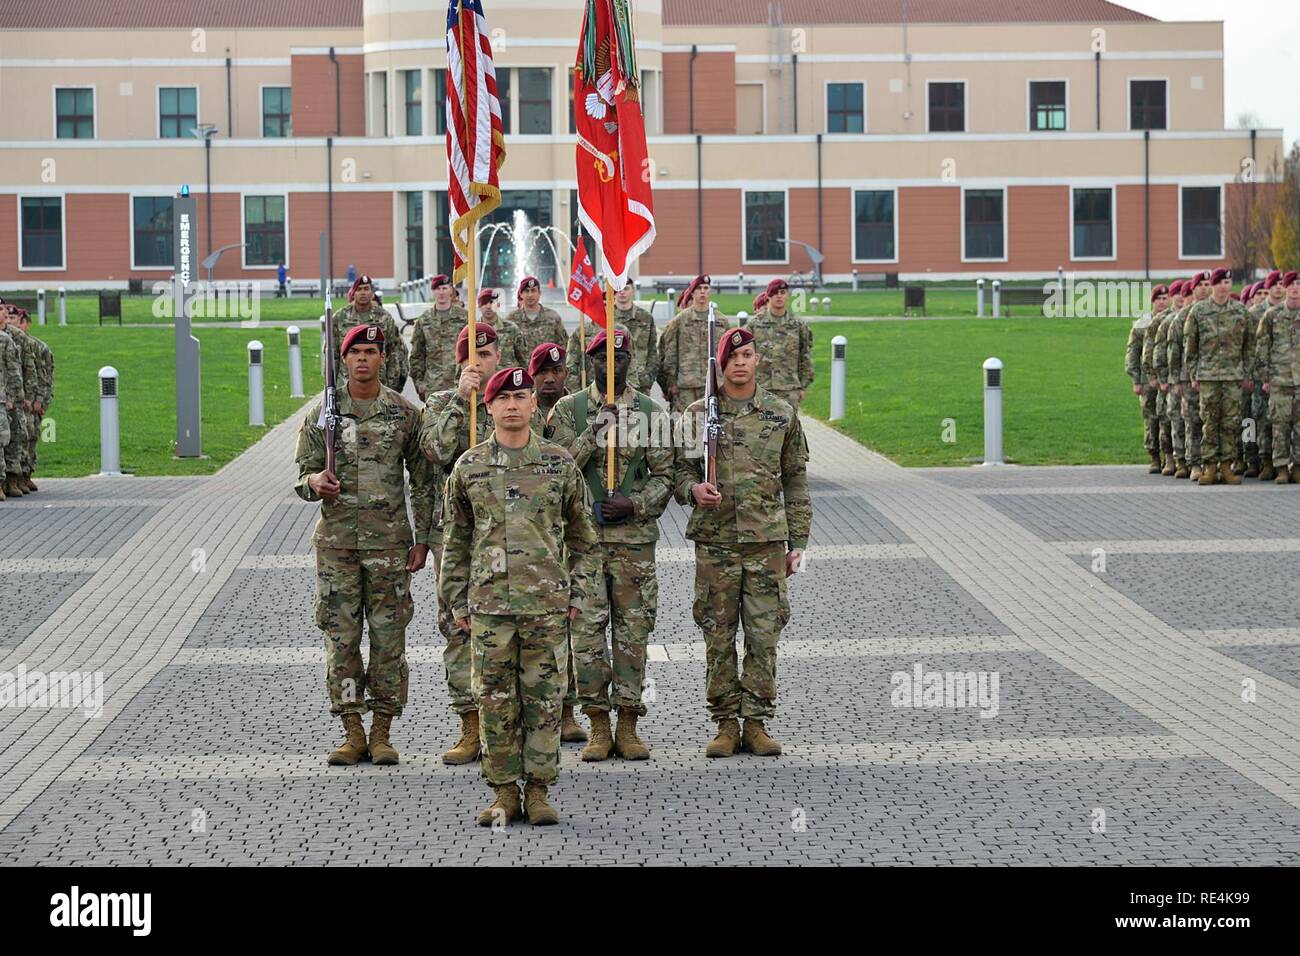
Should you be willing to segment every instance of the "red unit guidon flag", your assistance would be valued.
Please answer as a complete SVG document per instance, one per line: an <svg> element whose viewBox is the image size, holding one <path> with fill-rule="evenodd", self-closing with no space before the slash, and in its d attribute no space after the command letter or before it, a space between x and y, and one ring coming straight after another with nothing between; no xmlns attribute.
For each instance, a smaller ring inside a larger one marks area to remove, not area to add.
<svg viewBox="0 0 1300 956"><path fill-rule="evenodd" d="M584 239L579 236L573 258L573 266L568 291L568 297L570 305L585 315L597 325L604 327L606 323L606 309L603 289L596 276L590 256L586 253Z"/></svg>

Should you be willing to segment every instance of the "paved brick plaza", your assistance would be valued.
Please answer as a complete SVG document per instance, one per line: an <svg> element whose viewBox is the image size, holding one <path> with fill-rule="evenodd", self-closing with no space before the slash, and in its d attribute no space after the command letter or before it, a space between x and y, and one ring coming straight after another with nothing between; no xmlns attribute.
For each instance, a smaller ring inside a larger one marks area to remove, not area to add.
<svg viewBox="0 0 1300 956"><path fill-rule="evenodd" d="M323 755L339 734L325 702L319 633L313 628L310 532L316 509L292 496L294 419L211 479L43 480L40 494L0 505L0 573L20 584L0 637L0 669L104 671L104 716L87 720L79 710L0 709L0 860L27 863L611 862L616 863L1292 863L1300 850L1300 641L1296 583L1300 565L1300 490L1266 485L1196 488L1134 468L902 469L810 421L815 518L808 571L792 581L793 614L782 643L780 716L771 726L788 750L783 758L706 761L702 645L689 613L693 569L681 509L671 507L660 546L661 610L649 667L655 698L642 725L655 754L649 763L580 764L576 745L566 745L557 797L562 826L491 831L471 826L472 814L488 801L476 767L445 768L437 758L454 736L432 612L432 574L416 575L417 617L410 630L411 704L394 729L402 766L327 768ZM910 673L922 670L997 673L997 715L982 719L979 707L895 707L893 673Z"/></svg>

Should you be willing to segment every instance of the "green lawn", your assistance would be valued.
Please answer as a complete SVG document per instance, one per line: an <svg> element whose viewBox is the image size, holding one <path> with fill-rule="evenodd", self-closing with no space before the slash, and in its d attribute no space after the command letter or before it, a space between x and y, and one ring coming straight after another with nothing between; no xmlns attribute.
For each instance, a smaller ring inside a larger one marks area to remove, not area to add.
<svg viewBox="0 0 1300 956"><path fill-rule="evenodd" d="M56 379L54 402L42 429L54 440L40 443L37 476L85 476L99 471L99 426L98 369L109 364L119 371L121 450L122 470L132 473L154 475L191 475L213 473L265 434L267 429L248 426L247 343L255 338L264 343L265 409L268 428L303 406L305 399L289 399L287 338L283 329L200 329L202 404L202 459L176 459L171 455L175 434L175 363L173 330L167 329L33 325L33 332L48 343L55 355ZM309 396L323 388L316 349L317 335L304 334L304 388Z"/></svg>
<svg viewBox="0 0 1300 956"><path fill-rule="evenodd" d="M304 330L318 328L318 320L323 311L323 302L318 298L296 297L292 299L278 299L266 294L257 301L258 317L260 321L295 321L303 324ZM152 295L132 296L123 293L121 297L122 318L124 325L170 323L169 314L155 315L155 299ZM98 326L98 297L93 293L70 293L67 297L67 324ZM225 321L237 324L250 313L239 314L236 307L220 310L231 314L195 315L194 322ZM58 303L56 290L47 290L47 328L58 324ZM24 298L35 298L35 290L27 290L12 294ZM33 311L33 326L39 328ZM336 308L347 304L343 302L336 302ZM108 321L116 328L116 320ZM10 293L3 293L4 297L11 298Z"/></svg>
<svg viewBox="0 0 1300 956"><path fill-rule="evenodd" d="M804 409L823 420L829 413L830 347L834 335L846 336L847 382L846 417L835 426L860 442L907 466L959 465L983 458L982 362L992 355L1004 361L1004 457L1020 464L1074 464L1129 463L1144 460L1140 412L1122 365L1129 322L1112 319L1039 319L932 322L905 321L813 323L816 343L816 377ZM945 419L953 419L956 442L944 442Z"/></svg>

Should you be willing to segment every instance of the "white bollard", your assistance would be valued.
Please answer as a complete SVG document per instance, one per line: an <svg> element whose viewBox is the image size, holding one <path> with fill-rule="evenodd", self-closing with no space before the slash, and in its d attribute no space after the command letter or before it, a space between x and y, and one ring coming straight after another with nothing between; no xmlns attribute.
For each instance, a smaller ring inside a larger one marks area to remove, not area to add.
<svg viewBox="0 0 1300 956"><path fill-rule="evenodd" d="M858 279L858 269L854 268L852 271L852 290L856 292L859 290Z"/></svg>
<svg viewBox="0 0 1300 956"><path fill-rule="evenodd" d="M66 290L63 286L58 289L59 305L59 326L67 326L66 303Z"/></svg>
<svg viewBox="0 0 1300 956"><path fill-rule="evenodd" d="M832 357L830 391L830 420L842 420L845 416L846 392L846 354L847 338L841 334L832 338Z"/></svg>
<svg viewBox="0 0 1300 956"><path fill-rule="evenodd" d="M977 280L977 317L983 318L985 313L985 289L986 281L982 277Z"/></svg>
<svg viewBox="0 0 1300 956"><path fill-rule="evenodd" d="M290 398L304 397L303 377L300 338L300 329L296 326L290 326L287 330L289 353L289 366Z"/></svg>
<svg viewBox="0 0 1300 956"><path fill-rule="evenodd" d="M1000 317L1000 298L1001 284L1000 280L995 279L992 283L992 315L995 319Z"/></svg>
<svg viewBox="0 0 1300 956"><path fill-rule="evenodd" d="M744 294L745 290L745 281L743 272L738 272L738 286L737 290L739 294Z"/></svg>
<svg viewBox="0 0 1300 956"><path fill-rule="evenodd" d="M290 276L286 276L286 298L292 299L293 293L293 278Z"/></svg>
<svg viewBox="0 0 1300 956"><path fill-rule="evenodd" d="M1003 362L995 357L991 357L983 363L984 387L984 434L985 448L983 464L987 466L1003 465Z"/></svg>
<svg viewBox="0 0 1300 956"><path fill-rule="evenodd" d="M249 425L254 426L265 426L265 419L263 393L263 347L261 341L253 340L247 344L249 368L248 378L249 396Z"/></svg>
<svg viewBox="0 0 1300 956"><path fill-rule="evenodd" d="M106 366L99 370L98 375L100 384L101 466L100 476L114 476L121 475L120 464L120 439L118 397L118 372L114 367Z"/></svg>
<svg viewBox="0 0 1300 956"><path fill-rule="evenodd" d="M822 308L824 313L829 314L831 309L831 301L830 297L826 297L824 296L821 301L822 301Z"/></svg>
<svg viewBox="0 0 1300 956"><path fill-rule="evenodd" d="M736 313L735 318L740 326L744 326L747 324L748 314L747 310L741 310Z"/></svg>
<svg viewBox="0 0 1300 956"><path fill-rule="evenodd" d="M670 305L670 310L675 300L676 290L669 287L666 291L667 298Z"/></svg>
<svg viewBox="0 0 1300 956"><path fill-rule="evenodd" d="M1064 291L1064 266L1058 266L1058 287L1063 294Z"/></svg>
<svg viewBox="0 0 1300 956"><path fill-rule="evenodd" d="M38 324L42 325L46 325L46 293L45 289L41 288L37 290L37 302Z"/></svg>

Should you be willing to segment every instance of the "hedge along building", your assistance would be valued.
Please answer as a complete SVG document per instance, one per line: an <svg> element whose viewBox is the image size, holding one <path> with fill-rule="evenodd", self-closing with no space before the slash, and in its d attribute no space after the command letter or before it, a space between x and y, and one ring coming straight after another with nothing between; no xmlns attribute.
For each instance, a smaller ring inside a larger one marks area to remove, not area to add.
<svg viewBox="0 0 1300 956"><path fill-rule="evenodd" d="M738 0L706 7L685 0L639 0L634 6L660 238L640 264L641 278L673 280L702 271L757 280L809 269L803 242L823 250L828 280L881 271L917 277L1038 277L1063 267L1080 276L1170 276L1230 263L1232 223L1262 194L1283 150L1280 130L1225 130L1222 23L1163 23L1102 0L1044 0L1025 21L1019 1L831 0L815 5ZM273 282L281 260L300 279L319 275L319 237L333 215L333 273L353 265L387 283L447 269L444 6L424 0L225 0L220 4L150 0L121 9L82 0L8 4L0 17L0 287L102 287L165 278L171 263L170 197L185 183L199 200L201 251L242 242L222 259L215 276ZM583 0L487 0L509 140L501 222L521 208L535 225L576 229L570 79ZM512 275L511 251L499 236L487 261L487 283L500 284ZM568 252L560 242L558 261L539 243L541 273L563 284ZM210 123L211 197L206 192L205 144L189 131Z"/></svg>

